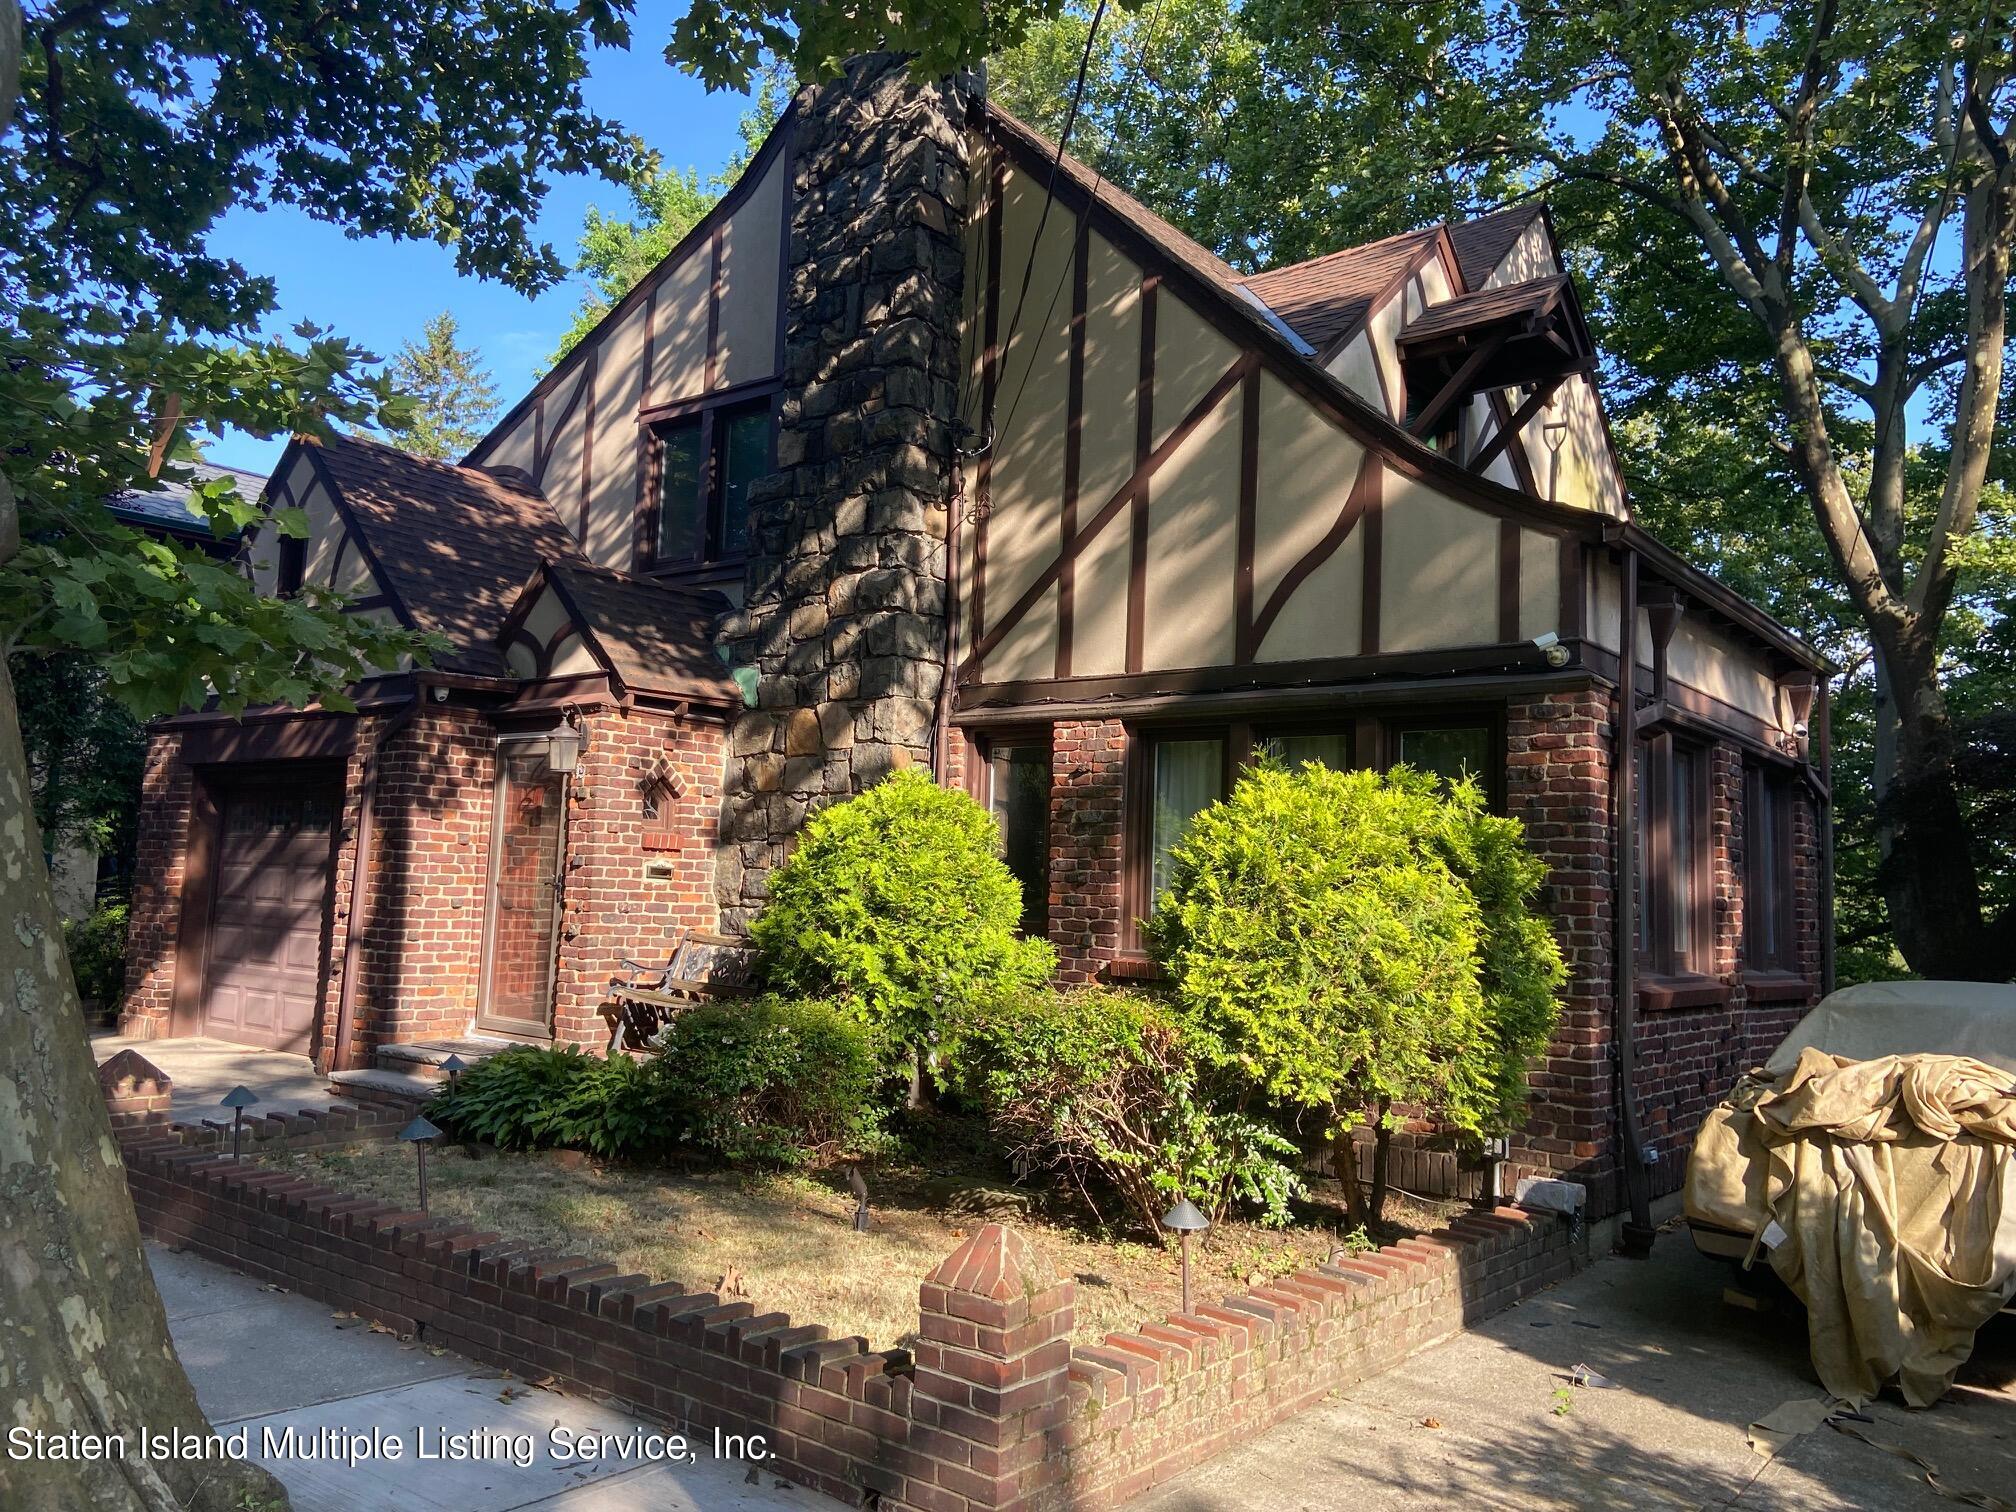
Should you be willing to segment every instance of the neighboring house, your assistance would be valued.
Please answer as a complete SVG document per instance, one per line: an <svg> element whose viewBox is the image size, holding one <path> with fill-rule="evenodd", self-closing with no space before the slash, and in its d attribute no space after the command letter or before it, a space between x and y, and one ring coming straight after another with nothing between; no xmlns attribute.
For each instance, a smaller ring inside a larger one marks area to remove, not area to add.
<svg viewBox="0 0 2016 1512"><path fill-rule="evenodd" d="M241 543L235 534L220 538L211 531L208 519L193 509L187 483L164 481L156 491L121 494L106 506L119 522L151 535L195 547L220 558L235 555ZM58 914L65 919L81 919L95 907L101 881L101 857L93 847L72 841L57 847L48 857ZM192 471L203 481L228 476L236 481L240 494L248 500L259 498L267 483L265 475L201 462L192 465ZM116 880L106 877L107 886L117 886Z"/></svg>
<svg viewBox="0 0 2016 1512"><path fill-rule="evenodd" d="M1139 929L1179 830L1263 746L1293 759L1473 772L1551 864L1546 899L1571 961L1566 1015L1514 1158L1591 1181L1598 1212L1616 1203L1620 997L1635 1010L1636 1094L1657 1190L1672 1190L1699 1114L1823 987L1829 970L1824 713L1813 649L1634 525L1596 387L1593 351L1544 208L1531 205L1245 278L1001 112L866 62L800 98L720 205L456 467L351 439L291 446L272 488L315 522L302 549L253 550L262 584L339 583L364 611L448 636L451 654L360 687L358 712L194 713L161 723L153 744L125 1023L133 1032L210 1032L362 1066L380 1045L476 1030L593 1043L622 958L661 959L681 927L742 927L809 809L917 764L993 806L1028 906L1071 982L1147 976ZM1643 861L1619 889L1620 809Z"/></svg>

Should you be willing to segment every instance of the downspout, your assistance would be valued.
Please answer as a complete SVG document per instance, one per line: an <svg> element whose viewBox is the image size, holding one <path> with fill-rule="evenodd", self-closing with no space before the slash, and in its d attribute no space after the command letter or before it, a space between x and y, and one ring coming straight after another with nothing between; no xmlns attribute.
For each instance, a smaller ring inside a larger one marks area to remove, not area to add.
<svg viewBox="0 0 2016 1512"><path fill-rule="evenodd" d="M1626 543L1621 562L1617 737L1612 756L1616 816L1614 938L1618 1088L1625 1183L1630 1216L1622 1231L1622 1252L1639 1258L1649 1254L1654 1234L1650 1212L1649 1182L1636 1103L1637 1044L1636 964L1637 902L1636 756L1638 724L1636 677L1639 560L1637 553Z"/></svg>
<svg viewBox="0 0 2016 1512"><path fill-rule="evenodd" d="M953 484L948 502L947 555L944 615L945 624L941 650L941 681L935 710L932 749L932 768L934 779L941 786L945 784L949 748L960 608L961 581L960 577L964 490L962 473L955 460Z"/></svg>
<svg viewBox="0 0 2016 1512"><path fill-rule="evenodd" d="M349 1052L354 1022L356 985L360 960L365 884L375 858L377 828L374 815L375 784L381 755L390 741L408 725L418 710L422 693L418 692L377 731L365 758L359 789L359 813L347 907L347 917L342 976L329 1067L329 1072L351 1069Z"/></svg>

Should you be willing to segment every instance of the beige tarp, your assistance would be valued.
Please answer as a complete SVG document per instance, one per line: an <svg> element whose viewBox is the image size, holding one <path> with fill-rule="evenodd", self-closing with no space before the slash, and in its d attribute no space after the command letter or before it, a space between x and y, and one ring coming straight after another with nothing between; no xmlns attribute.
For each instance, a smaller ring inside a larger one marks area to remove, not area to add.
<svg viewBox="0 0 2016 1512"><path fill-rule="evenodd" d="M1727 1228L1763 1233L1772 1266L1807 1305L1812 1357L1822 1383L1835 1396L1860 1404L1895 1375L1911 1405L1927 1406L1945 1392L1972 1347L1974 1332L2016 1293L2016 1106L2011 1071L1960 1055L1887 1055L1855 1061L1806 1046L1783 1068L1775 1064L1746 1078L1705 1123L1688 1168L1688 1216Z"/></svg>

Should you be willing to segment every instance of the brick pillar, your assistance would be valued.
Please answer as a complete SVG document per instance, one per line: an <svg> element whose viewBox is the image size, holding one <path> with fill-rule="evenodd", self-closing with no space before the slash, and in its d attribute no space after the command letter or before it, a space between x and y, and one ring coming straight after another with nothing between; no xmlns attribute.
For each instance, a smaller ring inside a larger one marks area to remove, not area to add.
<svg viewBox="0 0 2016 1512"><path fill-rule="evenodd" d="M1590 1186L1591 1216L1605 1216L1616 1208L1616 1101L1612 1051L1614 1035L1612 839L1610 776L1610 699L1603 691L1590 687L1513 701L1507 709L1507 795L1509 812L1524 823L1529 843L1550 868L1541 903L1553 918L1569 972L1559 1026L1542 1063L1534 1070L1528 1120L1512 1138L1513 1166L1567 1175Z"/></svg>
<svg viewBox="0 0 2016 1512"><path fill-rule="evenodd" d="M1061 1436L1070 1412L1069 1370L1075 1292L1019 1233L988 1223L943 1261L920 1287L920 1339L914 1350L916 1370L911 1402L915 1423L932 1431L912 1444L933 1460L936 1485L974 1510L1045 1505L1044 1491L1065 1473Z"/></svg>
<svg viewBox="0 0 2016 1512"><path fill-rule="evenodd" d="M169 1120L172 1090L171 1077L130 1048L122 1050L103 1063L97 1070L98 1083L107 1103L114 1130L145 1126L166 1125Z"/></svg>
<svg viewBox="0 0 2016 1512"><path fill-rule="evenodd" d="M1123 851L1126 808L1126 730L1119 721L1058 722L1052 736L1053 776L1050 821L1050 886L1047 932L1058 953L1058 980L1069 983L1089 983L1121 948L1126 921Z"/></svg>
<svg viewBox="0 0 2016 1512"><path fill-rule="evenodd" d="M143 769L134 878L130 902L125 955L125 987L119 1015L119 1033L136 1037L160 1037L169 1032L175 986L176 956L194 789L192 769L180 762L181 735L165 732L150 735Z"/></svg>
<svg viewBox="0 0 2016 1512"><path fill-rule="evenodd" d="M900 58L877 54L850 60L842 76L802 90L793 149L794 192L785 309L785 371L774 474L751 485L752 544L742 609L724 618L720 641L732 665L756 668L755 704L732 729L723 790L718 886L725 927L739 928L767 894L768 876L813 808L863 790L892 770L928 762L942 666L946 604L946 532L955 456L969 164L968 91L956 81L917 85Z"/></svg>

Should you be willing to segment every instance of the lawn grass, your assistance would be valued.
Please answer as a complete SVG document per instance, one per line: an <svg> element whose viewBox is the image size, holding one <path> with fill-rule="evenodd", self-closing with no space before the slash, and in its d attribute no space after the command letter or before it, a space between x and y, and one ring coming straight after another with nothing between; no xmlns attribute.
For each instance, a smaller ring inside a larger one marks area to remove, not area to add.
<svg viewBox="0 0 2016 1512"><path fill-rule="evenodd" d="M854 1204L840 1172L806 1175L680 1170L591 1163L572 1153L472 1154L453 1146L435 1150L429 1161L430 1212L562 1253L581 1254L698 1291L720 1291L828 1328L835 1337L859 1333L874 1349L907 1346L915 1337L919 1282L977 1226L991 1220L1011 1223L1029 1237L1061 1275L1077 1279L1076 1337L1087 1343L1179 1309L1180 1283L1177 1254L1139 1237L1105 1231L1079 1215L1047 1209L1042 1194L909 1164L882 1164L870 1173L872 1226L864 1235L851 1227ZM1342 1209L1305 1204L1295 1225L1279 1232L1230 1218L1193 1250L1194 1294L1211 1300L1324 1259L1347 1242ZM403 1144L380 1143L261 1158L351 1194L410 1203L414 1195L414 1156ZM1385 1239L1433 1228L1464 1205L1456 1202L1430 1203L1395 1194L1388 1203Z"/></svg>

